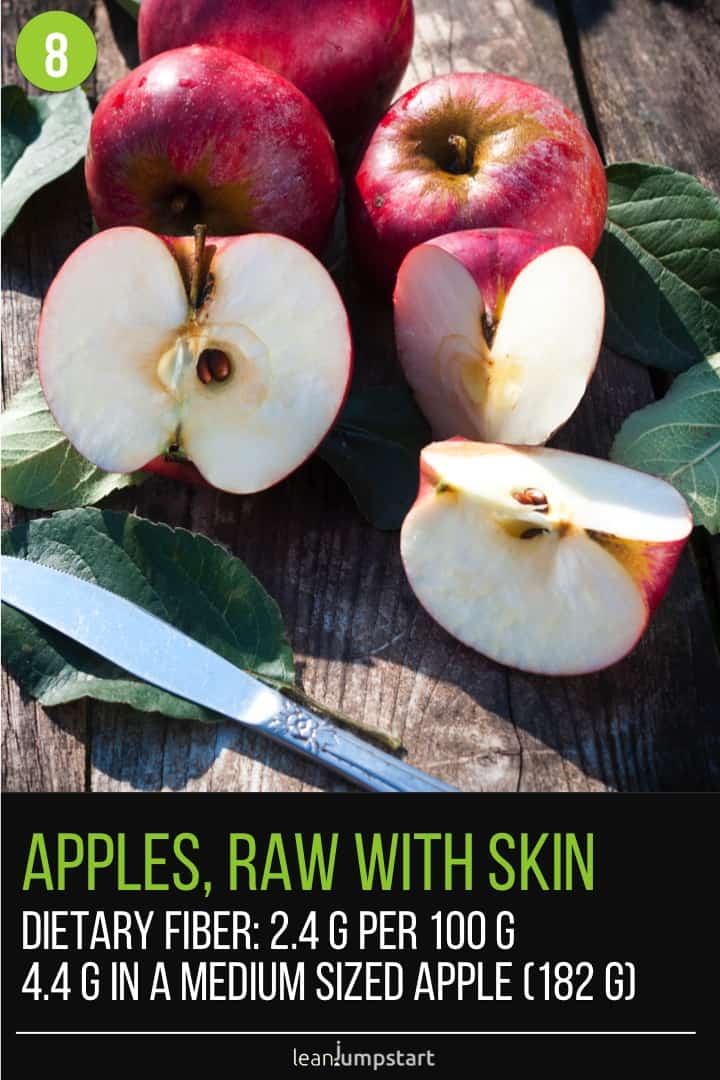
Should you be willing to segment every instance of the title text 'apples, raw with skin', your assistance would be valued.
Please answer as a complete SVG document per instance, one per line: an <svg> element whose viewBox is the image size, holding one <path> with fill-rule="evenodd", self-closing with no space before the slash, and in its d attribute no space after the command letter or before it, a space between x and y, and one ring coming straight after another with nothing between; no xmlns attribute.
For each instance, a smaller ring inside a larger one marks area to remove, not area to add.
<svg viewBox="0 0 720 1080"><path fill-rule="evenodd" d="M390 289L402 260L413 247L436 236L463 229L501 227L523 228L558 244L575 245L591 258L601 237L607 210L607 185L601 159L587 129L571 111L544 90L519 80L496 74L460 73L439 76L409 91L393 105L374 132L349 191L349 228L355 254L375 281Z"/></svg>
<svg viewBox="0 0 720 1080"><path fill-rule="evenodd" d="M64 264L51 287L42 310L38 342L38 367L42 386L56 422L79 452L101 468L115 472L133 472L165 454L191 461L208 484L234 493L249 493L269 487L299 466L316 448L331 427L344 401L351 373L352 347L346 311L329 274L314 256L291 240L266 234L212 240L161 238L143 230L130 227L103 231L85 242Z"/></svg>
<svg viewBox="0 0 720 1080"><path fill-rule="evenodd" d="M197 43L215 45L231 49L281 74L304 92L323 114L334 136L345 143L364 133L382 114L391 101L409 62L413 39L413 6L411 0L281 0L174 0L170 14L167 0L144 0L140 8L138 34L141 60L169 49Z"/></svg>
<svg viewBox="0 0 720 1080"><path fill-rule="evenodd" d="M230 51L206 46L193 46L161 54L132 71L107 92L94 113L85 168L87 187L94 216L99 228L134 224L164 235L187 236L198 222L206 223L210 235L221 236L252 232L272 232L287 236L316 252L322 249L331 228L340 191L339 171L332 139L319 112L301 92L282 77Z"/></svg>
<svg viewBox="0 0 720 1080"><path fill-rule="evenodd" d="M543 444L577 407L595 367L602 340L604 320L603 288L593 264L576 246L556 245L518 229L460 231L417 246L405 259L398 274L394 297L397 346L404 373L438 440L456 436L518 444Z"/></svg>
<svg viewBox="0 0 720 1080"><path fill-rule="evenodd" d="M590 457L544 448L518 448L456 440L426 446L421 455L421 481L417 500L402 526L401 551L406 572L416 597L434 619L459 640L502 664L545 675L571 675L597 671L621 659L635 646L668 585L684 543L692 528L692 519L682 496L664 480Z"/></svg>

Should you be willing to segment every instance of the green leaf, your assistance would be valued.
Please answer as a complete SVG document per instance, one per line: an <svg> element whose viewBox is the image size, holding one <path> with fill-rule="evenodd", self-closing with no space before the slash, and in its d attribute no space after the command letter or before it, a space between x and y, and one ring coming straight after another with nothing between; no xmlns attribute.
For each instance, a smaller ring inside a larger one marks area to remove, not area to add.
<svg viewBox="0 0 720 1080"><path fill-rule="evenodd" d="M346 483L361 513L376 528L386 530L398 529L416 497L419 479L419 452L431 439L429 426L418 409L408 388L401 386L384 386L351 393L338 422L319 449L319 454Z"/></svg>
<svg viewBox="0 0 720 1080"><path fill-rule="evenodd" d="M57 426L47 406L37 375L33 375L21 387L0 419L0 436L2 440L2 461L0 472L4 497L16 505L38 509L65 509L97 503L113 491L140 483L146 478L144 473L121 474L106 473L90 463L74 449Z"/></svg>
<svg viewBox="0 0 720 1080"><path fill-rule="evenodd" d="M637 163L622 163L607 167L609 194L608 223L595 261L605 286L607 307L606 342L618 352L649 365L680 373L720 348L720 199L689 175L661 166Z"/></svg>
<svg viewBox="0 0 720 1080"><path fill-rule="evenodd" d="M2 180L4 181L25 150L28 144L37 138L41 130L41 117L46 108L45 101L36 98L33 103L19 86L7 85L2 87Z"/></svg>
<svg viewBox="0 0 720 1080"><path fill-rule="evenodd" d="M6 231L30 196L53 180L67 172L84 157L90 129L91 113L85 93L78 87L70 91L29 98L20 87L9 85L2 87L2 234Z"/></svg>
<svg viewBox="0 0 720 1080"><path fill-rule="evenodd" d="M634 413L626 420L616 438L611 451L612 460L666 479L682 493L690 505L696 524L703 525L712 533L720 532L720 353L696 365L676 379L668 393L662 400Z"/></svg>
<svg viewBox="0 0 720 1080"><path fill-rule="evenodd" d="M141 0L116 0L116 3L132 17L136 19L138 18Z"/></svg>
<svg viewBox="0 0 720 1080"><path fill-rule="evenodd" d="M87 509L61 512L49 518L21 525L2 535L2 553L36 561L101 585L132 601L221 654L232 663L278 686L294 683L293 659L277 605L241 562L204 537L122 513ZM3 604L3 663L24 692L48 707L86 697L129 705L136 709L177 718L218 719L211 712L140 681L75 642Z"/></svg>

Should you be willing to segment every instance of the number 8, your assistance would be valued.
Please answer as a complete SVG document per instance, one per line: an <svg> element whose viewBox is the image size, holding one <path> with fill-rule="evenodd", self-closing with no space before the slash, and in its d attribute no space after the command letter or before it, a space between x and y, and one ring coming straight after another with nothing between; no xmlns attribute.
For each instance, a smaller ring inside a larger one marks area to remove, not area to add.
<svg viewBox="0 0 720 1080"><path fill-rule="evenodd" d="M45 66L46 74L52 78L61 78L67 74L68 68L67 50L68 46L68 40L65 34L58 32L54 32L47 35L45 42L46 53Z"/></svg>

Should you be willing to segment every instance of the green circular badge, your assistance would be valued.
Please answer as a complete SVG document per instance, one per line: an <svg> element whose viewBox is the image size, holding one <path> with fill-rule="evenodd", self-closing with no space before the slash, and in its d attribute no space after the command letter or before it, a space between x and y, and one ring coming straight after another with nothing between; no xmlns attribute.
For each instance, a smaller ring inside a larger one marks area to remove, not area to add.
<svg viewBox="0 0 720 1080"><path fill-rule="evenodd" d="M79 85L88 77L96 63L97 47L94 35L88 24L76 15L61 11L49 11L33 18L21 29L16 46L16 59L21 72L32 85L47 91L66 91Z"/></svg>

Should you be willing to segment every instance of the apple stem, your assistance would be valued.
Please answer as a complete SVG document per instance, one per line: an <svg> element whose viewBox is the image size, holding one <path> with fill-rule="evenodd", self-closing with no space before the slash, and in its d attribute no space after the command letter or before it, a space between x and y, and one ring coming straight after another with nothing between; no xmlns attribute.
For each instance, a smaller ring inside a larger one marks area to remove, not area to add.
<svg viewBox="0 0 720 1080"><path fill-rule="evenodd" d="M458 174L466 173L468 170L468 143L466 138L461 135L453 134L448 137L448 142L451 152L451 158L448 171Z"/></svg>
<svg viewBox="0 0 720 1080"><path fill-rule="evenodd" d="M202 290L204 248L207 234L207 225L199 224L194 226L194 247L189 298L193 313L197 310Z"/></svg>
<svg viewBox="0 0 720 1080"><path fill-rule="evenodd" d="M182 192L175 195L170 202L170 210L173 215L178 216L182 215L188 208L190 200L188 193Z"/></svg>

